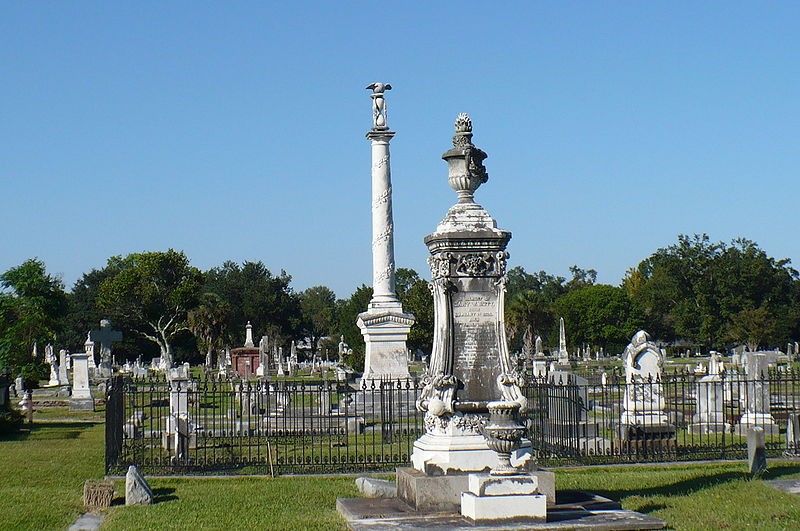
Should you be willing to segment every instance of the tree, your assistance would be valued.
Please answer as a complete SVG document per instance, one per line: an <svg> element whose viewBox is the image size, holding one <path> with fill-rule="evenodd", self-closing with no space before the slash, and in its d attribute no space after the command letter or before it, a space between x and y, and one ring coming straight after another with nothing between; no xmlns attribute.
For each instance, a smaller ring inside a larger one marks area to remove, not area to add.
<svg viewBox="0 0 800 531"><path fill-rule="evenodd" d="M300 294L300 303L303 319L303 329L311 343L312 355L316 355L319 339L332 333L336 323L336 297L334 292L326 286L315 286L307 289Z"/></svg>
<svg viewBox="0 0 800 531"><path fill-rule="evenodd" d="M243 345L246 322L251 321L254 331L254 336L268 335L273 344L285 345L290 339L302 339L302 315L299 296L290 287L292 277L282 270L278 276L272 274L262 262L245 262L241 265L231 261L225 261L221 267L214 268L205 273L206 281L204 290L218 294L231 308L224 338L229 345Z"/></svg>
<svg viewBox="0 0 800 531"><path fill-rule="evenodd" d="M373 288L361 284L348 299L341 299L337 301L338 311L338 322L340 334L344 336L345 341L353 351L353 356L345 361L357 371L363 371L364 366L365 346L364 340L360 330L356 323L359 314L367 310L369 302L371 301L373 294Z"/></svg>
<svg viewBox="0 0 800 531"><path fill-rule="evenodd" d="M432 348L434 329L434 314L433 297L426 280L420 278L415 270L406 268L398 268L396 274L396 286L397 294L403 306L404 311L413 314L416 321L409 334L407 342L408 347L413 350L419 349L429 354L432 352Z"/></svg>
<svg viewBox="0 0 800 531"><path fill-rule="evenodd" d="M187 324L190 331L195 335L199 350L205 352L207 363L211 360L213 349L222 346L221 341L231 309L229 305L214 293L204 293L200 298L199 305L188 312Z"/></svg>
<svg viewBox="0 0 800 531"><path fill-rule="evenodd" d="M555 312L564 318L569 330L569 340L578 345L587 343L593 346L603 347L610 351L621 351L628 340L637 330L639 322L632 312L632 307L624 288L600 284L593 284L576 289L559 298L554 305Z"/></svg>
<svg viewBox="0 0 800 531"><path fill-rule="evenodd" d="M764 344L774 331L775 324L767 308L763 306L759 308L747 308L733 315L728 326L728 337L739 344L745 343L751 352L757 351L760 345Z"/></svg>
<svg viewBox="0 0 800 531"><path fill-rule="evenodd" d="M4 291L0 293L0 365L4 365L35 380L37 375L41 376L41 359L30 359L34 344L44 345L57 339L63 328L63 319L66 312L66 297L61 280L47 273L44 263L37 259L29 259L19 266L10 269L0 276L0 285Z"/></svg>
<svg viewBox="0 0 800 531"><path fill-rule="evenodd" d="M110 258L108 265L116 272L103 281L97 298L100 308L114 320L125 323L131 330L158 345L162 357L171 361L174 357L171 341L180 331L188 330L187 318L189 310L197 304L203 279L202 274L198 269L189 265L189 261L184 253L171 250L164 252L133 253L123 258L119 256Z"/></svg>

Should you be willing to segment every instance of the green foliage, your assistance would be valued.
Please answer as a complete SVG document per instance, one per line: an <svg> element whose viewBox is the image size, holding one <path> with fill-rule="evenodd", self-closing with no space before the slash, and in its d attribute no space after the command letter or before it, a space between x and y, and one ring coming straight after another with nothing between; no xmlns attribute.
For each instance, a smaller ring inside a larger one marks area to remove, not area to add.
<svg viewBox="0 0 800 531"><path fill-rule="evenodd" d="M6 409L0 408L0 436L9 434L17 431L22 427L24 419L22 414L18 411L14 409Z"/></svg>
<svg viewBox="0 0 800 531"><path fill-rule="evenodd" d="M336 323L336 294L326 286L315 286L307 289L300 294L300 305L302 314L303 330L305 334L311 341L312 354L316 354L317 344L320 338L333 334Z"/></svg>
<svg viewBox="0 0 800 531"><path fill-rule="evenodd" d="M33 365L27 371L32 374L36 371L35 366L41 364L43 360L30 358L35 343L42 347L47 343L55 341L61 333L66 306L66 295L61 281L56 277L47 274L44 263L37 259L29 259L19 266L10 269L0 276L0 285L3 290L0 294L0 365L7 366L17 375L26 366Z"/></svg>
<svg viewBox="0 0 800 531"><path fill-rule="evenodd" d="M587 344L602 347L609 351L620 351L639 327L640 323L636 321L631 304L623 287L595 284L577 288L561 297L554 304L555 312L568 323L570 341L577 345Z"/></svg>
<svg viewBox="0 0 800 531"><path fill-rule="evenodd" d="M233 346L241 346L244 342L245 328L248 321L252 323L254 339L268 334L271 342L287 347L290 341L301 337L302 317L299 298L290 287L291 276L282 270L279 276L273 275L262 262L245 262L241 265L227 260L221 267L214 268L206 272L205 291L215 293L231 307L223 336L226 344Z"/></svg>
<svg viewBox="0 0 800 531"><path fill-rule="evenodd" d="M398 268L396 275L396 291L405 311L415 315L416 322L408 336L407 345L412 351L421 350L427 354L432 352L434 324L434 315L433 296L428 286L428 282L423 279L412 269Z"/></svg>
<svg viewBox="0 0 800 531"><path fill-rule="evenodd" d="M344 337L346 342L353 351L352 357L345 360L355 371L363 371L364 365L365 346L362 334L356 323L359 314L367 310L368 305L372 298L373 292L372 288L363 284L354 291L354 293L347 299L341 299L337 301L339 321L339 330Z"/></svg>
<svg viewBox="0 0 800 531"><path fill-rule="evenodd" d="M196 305L202 284L202 274L198 269L189 265L189 260L184 253L171 250L164 252L133 253L123 258L118 256L110 258L108 266L115 272L101 283L97 299L99 307L114 321L124 324L136 333L158 345L162 355L172 356L171 339L187 328L187 312Z"/></svg>
<svg viewBox="0 0 800 531"><path fill-rule="evenodd" d="M222 337L225 331L229 316L232 310L229 304L224 301L216 293L204 293L200 298L199 305L188 312L187 322L189 330L193 333L197 341L198 349L208 355L214 349L222 346Z"/></svg>
<svg viewBox="0 0 800 531"><path fill-rule="evenodd" d="M800 305L798 273L788 265L790 261L771 258L753 242L738 238L729 245L711 242L709 237L704 234L692 236L680 235L676 244L660 249L629 272L623 284L635 307L643 316L647 330L655 337L666 340L684 339L704 347L721 349L731 341L743 341L759 344L780 344L797 333L797 317Z"/></svg>

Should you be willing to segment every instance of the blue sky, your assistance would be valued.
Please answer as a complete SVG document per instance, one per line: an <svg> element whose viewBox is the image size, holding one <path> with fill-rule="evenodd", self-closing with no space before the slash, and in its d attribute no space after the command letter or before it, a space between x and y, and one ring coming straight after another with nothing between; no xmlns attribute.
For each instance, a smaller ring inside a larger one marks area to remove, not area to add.
<svg viewBox="0 0 800 531"><path fill-rule="evenodd" d="M82 273L103 266L109 256L148 250L181 249L203 270L230 260L262 260L271 270L291 273L295 290L325 283L342 298L370 279L370 148L364 135L372 123L368 83L388 80L395 87L387 96L390 127L398 133L391 143L397 263L428 276L424 239L455 200L440 156L450 145L453 121L460 111L472 115L476 145L488 152L489 181L475 196L512 235L510 265L567 276L570 264L597 269L599 281L618 284L626 270L660 247L676 242L678 233L708 233L715 242L742 236L755 240L772 256L800 261L799 213L800 125L800 4L789 2L301 2L3 2L0 11L0 272L36 255L70 287Z"/></svg>

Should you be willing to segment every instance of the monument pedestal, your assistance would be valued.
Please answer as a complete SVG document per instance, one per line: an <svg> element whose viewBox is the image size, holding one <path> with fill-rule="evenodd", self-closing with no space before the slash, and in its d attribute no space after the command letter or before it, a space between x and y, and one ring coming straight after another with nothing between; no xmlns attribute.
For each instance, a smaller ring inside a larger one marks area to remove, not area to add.
<svg viewBox="0 0 800 531"><path fill-rule="evenodd" d="M745 413L741 418L735 429L736 435L747 436L749 429L755 427L759 427L763 429L766 437L774 436L779 434L779 427L775 422L774 417L769 413Z"/></svg>
<svg viewBox="0 0 800 531"><path fill-rule="evenodd" d="M411 328L415 321L412 315L403 312L402 306L399 302L379 303L372 302L369 307L368 311L359 315L357 322L365 341L365 366L361 384L370 387L374 385L378 389L382 380L409 379L410 375L408 368L406 340Z"/></svg>
<svg viewBox="0 0 800 531"><path fill-rule="evenodd" d="M475 473L454 473L446 475L429 475L413 468L396 468L397 497L416 511L425 512L460 512L462 505L462 493L473 490L470 487L470 477ZM521 475L534 478L537 484L538 491L544 498L547 505L554 505L556 500L555 477L554 472L540 469L527 472ZM497 459L495 454L494 465Z"/></svg>
<svg viewBox="0 0 800 531"><path fill-rule="evenodd" d="M538 492L538 481L535 476L524 474L508 476L493 476L489 474L469 474L468 479L468 491L461 493L461 514L475 522L490 521L494 522L499 521L519 519L545 521L547 517L547 509L546 496Z"/></svg>

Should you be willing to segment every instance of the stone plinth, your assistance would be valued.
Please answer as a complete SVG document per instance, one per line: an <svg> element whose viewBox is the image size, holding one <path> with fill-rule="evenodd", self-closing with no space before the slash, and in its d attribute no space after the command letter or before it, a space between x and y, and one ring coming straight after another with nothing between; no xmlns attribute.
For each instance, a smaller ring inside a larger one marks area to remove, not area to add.
<svg viewBox="0 0 800 531"><path fill-rule="evenodd" d="M371 305L369 310L359 315L357 322L365 341L365 366L362 382L369 387L374 383L377 388L382 379L405 379L411 377L408 369L406 340L411 328L415 321L413 316L403 312L401 303L394 304L384 303L380 305Z"/></svg>
<svg viewBox="0 0 800 531"><path fill-rule="evenodd" d="M534 476L525 474L498 477L487 474L469 474L468 491L461 493L461 514L474 522L489 522L522 519L537 521L545 521L547 517L547 509L546 496L538 492L538 479Z"/></svg>
<svg viewBox="0 0 800 531"><path fill-rule="evenodd" d="M73 374L73 380L72 395L70 399L70 410L89 410L94 411L94 401L90 391L89 368L89 354L85 353L72 354Z"/></svg>

